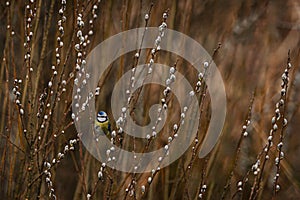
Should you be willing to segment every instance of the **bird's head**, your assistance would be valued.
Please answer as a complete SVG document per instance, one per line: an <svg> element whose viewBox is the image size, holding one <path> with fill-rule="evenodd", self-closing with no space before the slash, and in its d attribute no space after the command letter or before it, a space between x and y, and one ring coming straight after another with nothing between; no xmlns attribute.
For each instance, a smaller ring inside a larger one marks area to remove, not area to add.
<svg viewBox="0 0 300 200"><path fill-rule="evenodd" d="M99 112L98 112L97 116L97 120L100 122L104 122L108 120L108 117L106 113L107 112L101 111Z"/></svg>

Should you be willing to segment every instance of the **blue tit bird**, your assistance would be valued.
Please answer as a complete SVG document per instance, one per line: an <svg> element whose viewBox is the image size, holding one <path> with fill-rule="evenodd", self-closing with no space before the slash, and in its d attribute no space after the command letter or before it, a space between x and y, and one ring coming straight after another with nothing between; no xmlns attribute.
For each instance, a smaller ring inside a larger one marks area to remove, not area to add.
<svg viewBox="0 0 300 200"><path fill-rule="evenodd" d="M111 132L111 128L110 125L111 127L107 114L103 111L99 111L101 112L98 112L95 122L95 129L97 133L102 134L104 133L106 136L109 136Z"/></svg>

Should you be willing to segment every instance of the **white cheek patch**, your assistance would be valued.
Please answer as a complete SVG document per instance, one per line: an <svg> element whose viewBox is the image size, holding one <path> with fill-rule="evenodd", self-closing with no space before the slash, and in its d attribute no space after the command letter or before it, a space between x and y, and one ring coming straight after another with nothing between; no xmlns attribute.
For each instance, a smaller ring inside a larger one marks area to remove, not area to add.
<svg viewBox="0 0 300 200"><path fill-rule="evenodd" d="M97 117L97 120L102 123L106 121L107 121L106 117Z"/></svg>

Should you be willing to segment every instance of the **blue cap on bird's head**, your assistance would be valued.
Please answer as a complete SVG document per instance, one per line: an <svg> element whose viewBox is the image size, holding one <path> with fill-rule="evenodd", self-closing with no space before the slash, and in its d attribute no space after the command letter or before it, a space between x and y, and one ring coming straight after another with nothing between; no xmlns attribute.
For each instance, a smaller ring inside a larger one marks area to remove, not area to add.
<svg viewBox="0 0 300 200"><path fill-rule="evenodd" d="M107 116L106 112L102 111L100 111L99 113L98 111L97 117L107 117Z"/></svg>

